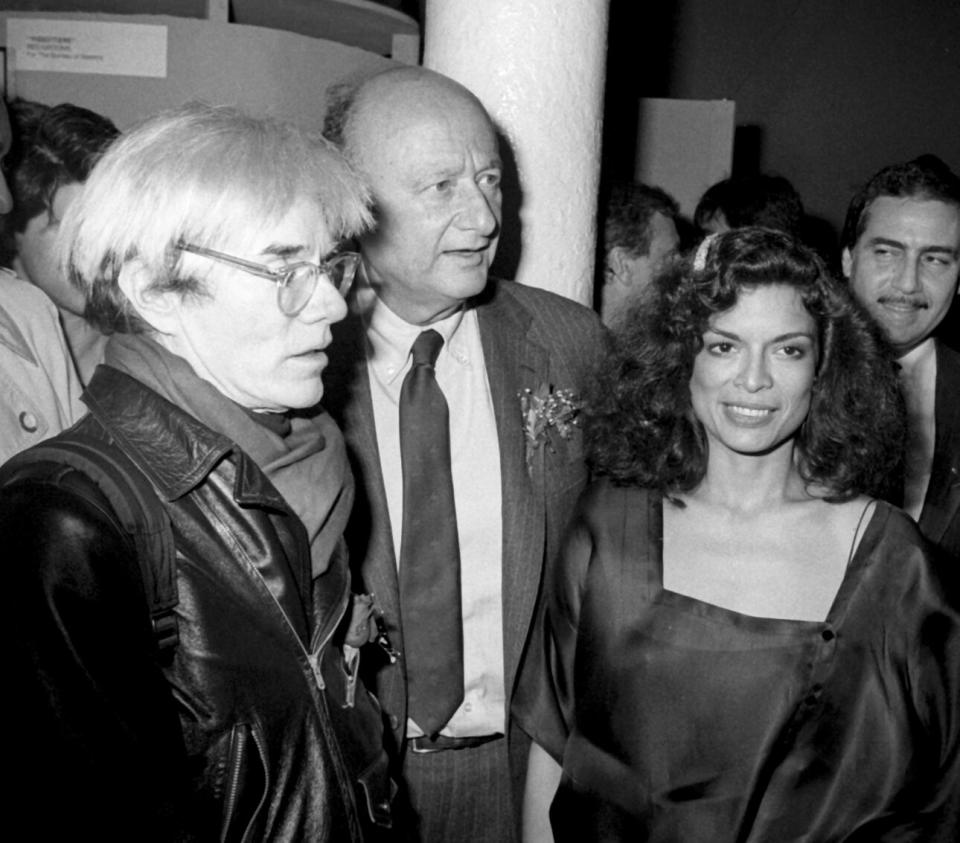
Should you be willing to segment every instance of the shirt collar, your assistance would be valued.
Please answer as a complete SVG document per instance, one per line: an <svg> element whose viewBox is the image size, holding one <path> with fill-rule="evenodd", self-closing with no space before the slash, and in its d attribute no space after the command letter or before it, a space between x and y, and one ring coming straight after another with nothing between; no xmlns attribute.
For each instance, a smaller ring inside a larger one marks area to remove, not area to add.
<svg viewBox="0 0 960 843"><path fill-rule="evenodd" d="M355 308L364 315L367 328L367 337L370 344L370 363L384 382L392 383L405 372L413 343L423 330L434 329L444 338L444 345L440 352L440 360L449 356L462 365L469 365L469 357L466 342L462 341L462 332L457 332L469 310L463 306L450 315L427 326L415 325L404 320L395 313L381 300L370 286L358 277L359 282L355 298Z"/></svg>

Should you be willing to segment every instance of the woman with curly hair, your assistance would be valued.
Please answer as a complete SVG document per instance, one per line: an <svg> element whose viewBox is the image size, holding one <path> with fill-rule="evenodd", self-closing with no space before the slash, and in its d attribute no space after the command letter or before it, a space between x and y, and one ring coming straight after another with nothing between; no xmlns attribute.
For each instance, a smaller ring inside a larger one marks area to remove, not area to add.
<svg viewBox="0 0 960 843"><path fill-rule="evenodd" d="M548 575L540 628L531 646L514 713L532 741L523 824L527 840L759 841L956 840L960 786L960 612L947 598L913 522L899 510L871 496L897 471L905 424L894 369L866 318L814 254L782 233L751 227L710 237L693 257L670 267L625 324L599 382L585 428L597 479L582 500L561 557Z"/></svg>

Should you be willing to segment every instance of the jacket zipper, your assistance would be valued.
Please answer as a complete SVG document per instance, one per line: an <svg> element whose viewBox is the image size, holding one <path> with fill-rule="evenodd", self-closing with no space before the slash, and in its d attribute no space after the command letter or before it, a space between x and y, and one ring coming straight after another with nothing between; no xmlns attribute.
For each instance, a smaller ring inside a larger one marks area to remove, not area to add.
<svg viewBox="0 0 960 843"><path fill-rule="evenodd" d="M255 728L251 724L250 731L250 735L258 751L259 755L258 761L263 765L264 779L264 791L261 800L253 814L249 820L241 838L241 843L245 843L249 840L253 825L259 813L266 795L271 787L271 783L269 770L263 760L266 756L265 747L263 746Z"/></svg>
<svg viewBox="0 0 960 843"><path fill-rule="evenodd" d="M318 641L313 653L305 647L288 617L271 591L267 590L302 652L306 657L320 692L316 703L321 709L326 709L325 684L320 669L319 660L327 644L333 636L347 610L350 600L349 585L340 599L339 611L335 613L334 621L329 625L327 633ZM354 785L340 751L339 745L330 725L329 714L325 710L319 720L321 731L326 740L328 749L335 758L334 765L337 777L341 779L341 785L353 811L354 822L359 823L360 809L356 802L354 791ZM360 833L358 824L355 832Z"/></svg>
<svg viewBox="0 0 960 843"><path fill-rule="evenodd" d="M265 785L259 801L240 838L241 843L248 840L253 825L259 813L265 793L269 790L270 782L269 772L263 762L265 755L264 748L253 724L238 724L234 729L236 741L231 754L234 760L228 785L225 801L224 821L220 841L224 843L230 838L228 834L233 822L241 771L248 764L246 743L249 735L259 754L257 760L263 768Z"/></svg>
<svg viewBox="0 0 960 843"><path fill-rule="evenodd" d="M234 732L236 742L231 753L233 763L227 788L225 818L224 832L228 831L234 812L240 777L240 773L244 760L246 740L246 732L242 725L237 725ZM225 832L221 837L221 841L227 840Z"/></svg>
<svg viewBox="0 0 960 843"><path fill-rule="evenodd" d="M320 671L320 659L327 644L331 639L344 616L349 602L349 590L341 597L339 609L336 613L334 621L330 624L324 637L318 641L314 650L312 643L310 648L304 645L291 621L287 616L279 602L268 587L267 592L278 609L285 623L303 654L306 658L319 690L325 690L325 682Z"/></svg>

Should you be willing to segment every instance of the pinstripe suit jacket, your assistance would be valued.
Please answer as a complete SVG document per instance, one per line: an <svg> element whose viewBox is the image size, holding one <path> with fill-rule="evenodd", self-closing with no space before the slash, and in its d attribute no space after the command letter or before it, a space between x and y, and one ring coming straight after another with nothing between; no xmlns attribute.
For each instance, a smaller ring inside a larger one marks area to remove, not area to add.
<svg viewBox="0 0 960 843"><path fill-rule="evenodd" d="M579 429L568 440L558 440L556 449L538 448L528 470L519 399L520 391L546 384L582 395L602 350L604 333L595 313L555 294L509 282L491 280L486 291L470 305L476 307L499 440L503 527L502 582L505 687L509 702L531 625L545 561L555 552L587 477ZM366 345L362 317L354 313L336 327L325 377L324 405L342 427L357 481L357 500L347 533L357 589L375 593L394 646L403 652L403 632L398 619L399 594L397 568L382 477L366 361ZM404 659L392 664L364 651L364 679L379 697L398 748L405 736L407 698Z"/></svg>

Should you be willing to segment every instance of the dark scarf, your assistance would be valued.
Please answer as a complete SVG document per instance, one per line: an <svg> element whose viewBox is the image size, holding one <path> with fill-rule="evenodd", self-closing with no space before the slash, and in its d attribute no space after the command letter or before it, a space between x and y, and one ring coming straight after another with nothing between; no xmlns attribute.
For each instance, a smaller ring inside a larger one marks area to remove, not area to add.
<svg viewBox="0 0 960 843"><path fill-rule="evenodd" d="M312 567L314 578L324 572L341 537L353 502L353 478L349 470L342 435L328 414L319 409L308 416L293 415L285 436L275 432L273 426L254 421L244 409L228 399L213 385L198 377L187 361L167 350L145 335L113 334L106 347L105 363L135 378L211 429L228 437L259 466L303 523L310 539Z"/></svg>

